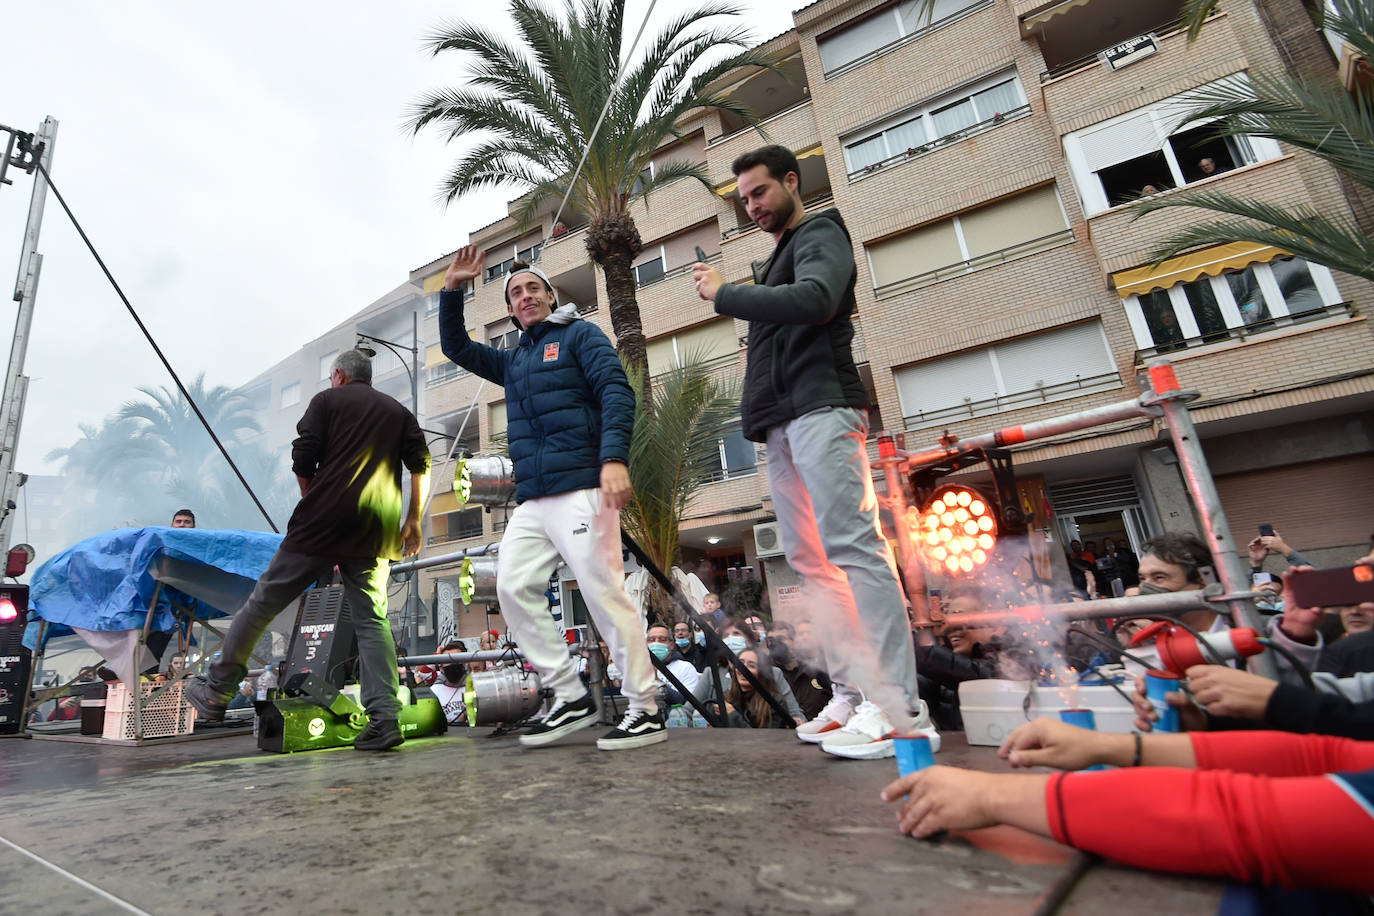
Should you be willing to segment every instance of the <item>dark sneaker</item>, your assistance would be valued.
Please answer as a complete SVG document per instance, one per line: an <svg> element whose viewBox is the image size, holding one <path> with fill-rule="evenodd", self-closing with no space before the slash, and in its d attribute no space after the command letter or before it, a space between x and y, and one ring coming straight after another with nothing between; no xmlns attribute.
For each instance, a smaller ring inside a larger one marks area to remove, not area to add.
<svg viewBox="0 0 1374 916"><path fill-rule="evenodd" d="M397 747L405 741L396 719L371 719L365 729L354 741L354 749L362 751L384 751Z"/></svg>
<svg viewBox="0 0 1374 916"><path fill-rule="evenodd" d="M200 719L204 721L216 722L224 720L227 705L234 696L233 692L221 693L213 689L207 681L197 681L186 690L184 696L186 700L197 712Z"/></svg>
<svg viewBox="0 0 1374 916"><path fill-rule="evenodd" d="M667 737L666 727L662 715L656 711L630 710L615 729L598 739L597 748L603 750L617 750L637 748L665 741Z"/></svg>
<svg viewBox="0 0 1374 916"><path fill-rule="evenodd" d="M581 729L594 724L597 718L597 713L593 699L589 693L575 701L558 703L543 720L535 724L518 739L522 747L536 747L546 745L559 740Z"/></svg>

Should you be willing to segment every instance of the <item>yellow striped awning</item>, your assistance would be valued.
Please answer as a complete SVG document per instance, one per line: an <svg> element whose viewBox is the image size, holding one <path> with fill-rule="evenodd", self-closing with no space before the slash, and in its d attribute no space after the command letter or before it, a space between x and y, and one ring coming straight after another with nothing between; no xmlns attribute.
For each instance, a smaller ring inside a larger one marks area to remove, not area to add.
<svg viewBox="0 0 1374 916"><path fill-rule="evenodd" d="M440 291L443 287L447 270L446 269L425 279L422 286L423 292L429 294Z"/></svg>
<svg viewBox="0 0 1374 916"><path fill-rule="evenodd" d="M798 161L818 155L824 156L824 150L821 144L817 144L795 154ZM717 188L717 194L723 197L735 191L739 185L737 179Z"/></svg>
<svg viewBox="0 0 1374 916"><path fill-rule="evenodd" d="M1181 282L1191 282L1204 275L1217 276L1226 270L1241 269L1255 263L1267 262L1275 258L1286 256L1290 253L1276 247L1248 242L1234 242L1193 252L1167 260L1157 266L1145 266L1117 272L1111 276L1120 298L1143 294L1158 289L1166 289Z"/></svg>
<svg viewBox="0 0 1374 916"><path fill-rule="evenodd" d="M1066 0L1032 14L1023 17L1021 21L1023 32L1028 34L1037 26L1056 16L1066 12L1074 8L1086 5L1093 0Z"/></svg>

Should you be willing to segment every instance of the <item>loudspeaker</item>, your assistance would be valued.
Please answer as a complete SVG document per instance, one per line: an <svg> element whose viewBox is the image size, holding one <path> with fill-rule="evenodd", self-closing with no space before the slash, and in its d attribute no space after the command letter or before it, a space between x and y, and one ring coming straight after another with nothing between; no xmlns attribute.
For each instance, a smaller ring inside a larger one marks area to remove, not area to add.
<svg viewBox="0 0 1374 916"><path fill-rule="evenodd" d="M337 689L345 685L349 660L356 656L356 642L353 625L341 584L310 589L303 596L288 651L284 679L289 681L294 674L307 673L317 676Z"/></svg>

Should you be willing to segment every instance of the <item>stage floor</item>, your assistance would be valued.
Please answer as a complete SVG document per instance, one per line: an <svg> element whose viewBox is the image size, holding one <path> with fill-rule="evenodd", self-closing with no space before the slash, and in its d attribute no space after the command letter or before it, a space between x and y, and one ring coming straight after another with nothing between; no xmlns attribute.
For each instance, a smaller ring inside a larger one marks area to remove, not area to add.
<svg viewBox="0 0 1374 916"><path fill-rule="evenodd" d="M259 752L249 733L213 740L126 747L18 739L0 741L0 884L10 905L69 915L126 912L111 897L151 914L399 913L584 914L1009 914L1034 912L1043 895L1072 867L1072 851L1006 827L930 844L896 834L894 814L877 793L895 774L894 760L860 762L833 759L782 731L674 729L665 745L613 754L595 750L599 726L545 750L521 750L513 738L489 738L484 728L411 741L395 752L367 755L348 748L284 756ZM1099 864L1089 869L1058 913L1215 914L1222 889L1218 882L1171 878ZM939 763L981 769L1003 769L990 748L969 748L960 734L950 734ZM64 870L56 872L14 846Z"/></svg>

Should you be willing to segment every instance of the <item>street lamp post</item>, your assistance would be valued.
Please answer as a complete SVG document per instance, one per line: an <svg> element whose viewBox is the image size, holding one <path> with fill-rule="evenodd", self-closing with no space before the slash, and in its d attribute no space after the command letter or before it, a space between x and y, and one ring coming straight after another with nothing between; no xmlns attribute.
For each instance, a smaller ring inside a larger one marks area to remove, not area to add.
<svg viewBox="0 0 1374 916"><path fill-rule="evenodd" d="M399 358L409 377L411 385L413 411L419 423L418 382L418 312L412 312L412 343L410 347L360 332L355 333L358 339L354 347L369 357L375 356L376 350L365 343L372 342L384 346ZM407 655L415 655L419 652L418 639L420 608L418 573L411 571L404 616L405 620ZM412 360L408 366L399 349L408 349Z"/></svg>

